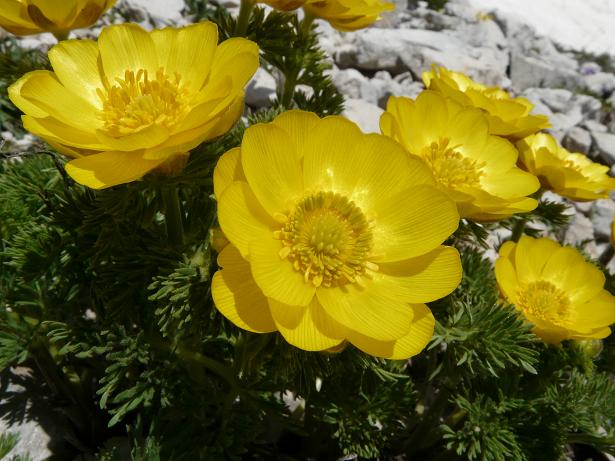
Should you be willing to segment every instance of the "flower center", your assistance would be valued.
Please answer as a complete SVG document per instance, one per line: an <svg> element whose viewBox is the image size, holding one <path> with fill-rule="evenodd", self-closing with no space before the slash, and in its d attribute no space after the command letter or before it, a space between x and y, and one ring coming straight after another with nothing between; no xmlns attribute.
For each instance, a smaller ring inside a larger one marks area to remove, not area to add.
<svg viewBox="0 0 615 461"><path fill-rule="evenodd" d="M112 136L117 137L129 134L154 124L169 128L177 124L188 111L188 93L181 81L181 75L176 73L172 76L166 75L162 69L158 70L154 76L150 75L147 70L141 69L136 72L127 70L123 78L116 78L116 84L112 86L106 83L106 90L98 89L97 92L103 103L103 108L100 115L104 123L106 131Z"/></svg>
<svg viewBox="0 0 615 461"><path fill-rule="evenodd" d="M536 318L558 326L564 326L570 318L571 313L570 304L570 300L564 292L549 282L540 280L521 286L518 291L518 300L517 307Z"/></svg>
<svg viewBox="0 0 615 461"><path fill-rule="evenodd" d="M308 196L298 203L289 215L282 229L274 232L274 238L281 240L284 246L280 251L280 257L291 262L295 270L303 274L305 282L315 286L332 287L344 285L348 283L362 283L362 277L370 271L378 271L378 266L368 261L372 246L373 238L369 222L359 207L342 195L332 192L319 192Z"/></svg>
<svg viewBox="0 0 615 461"><path fill-rule="evenodd" d="M449 146L450 140L446 138L440 138L437 142L433 142L423 150L422 157L431 168L435 178L439 185L444 188L453 189L465 186L475 186L479 185L482 173L480 170L483 164L475 160L467 158L457 151L455 146Z"/></svg>

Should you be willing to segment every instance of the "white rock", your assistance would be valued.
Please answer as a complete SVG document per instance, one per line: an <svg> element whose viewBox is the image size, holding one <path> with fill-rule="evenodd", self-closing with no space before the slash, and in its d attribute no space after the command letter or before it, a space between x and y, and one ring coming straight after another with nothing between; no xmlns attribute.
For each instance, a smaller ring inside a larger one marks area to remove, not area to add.
<svg viewBox="0 0 615 461"><path fill-rule="evenodd" d="M379 89L366 77L362 73L355 69L348 69L340 70L333 73L333 83L344 96L354 99L361 99L373 104L378 104L380 93Z"/></svg>
<svg viewBox="0 0 615 461"><path fill-rule="evenodd" d="M614 74L602 72L591 74L583 76L583 86L590 91L595 94L602 97L609 95L615 91L615 76Z"/></svg>
<svg viewBox="0 0 615 461"><path fill-rule="evenodd" d="M586 154L588 154L590 151L592 143L592 139L590 133L586 130L578 126L575 126L566 133L562 143L565 148L572 152L580 152Z"/></svg>
<svg viewBox="0 0 615 461"><path fill-rule="evenodd" d="M181 12L185 5L183 0L129 0L129 5L144 9L150 16L168 21L181 21L182 17Z"/></svg>
<svg viewBox="0 0 615 461"><path fill-rule="evenodd" d="M380 133L379 122L380 116L384 111L379 107L375 105L359 99L347 99L345 103L345 108L343 115L358 125L364 133Z"/></svg>
<svg viewBox="0 0 615 461"><path fill-rule="evenodd" d="M572 218L564 237L564 243L569 245L578 246L582 246L585 251L593 258L597 258L601 255L594 239L594 230L592 221L582 214L576 213Z"/></svg>
<svg viewBox="0 0 615 461"><path fill-rule="evenodd" d="M559 67L540 57L527 56L517 51L513 51L511 56L510 69L510 77L515 88L522 90L526 88L537 87L559 87L573 89L573 90L581 86L581 77L574 71Z"/></svg>
<svg viewBox="0 0 615 461"><path fill-rule="evenodd" d="M610 226L615 214L615 201L608 199L600 199L593 202L591 212L591 219L594 229L594 233L596 238L610 239Z"/></svg>
<svg viewBox="0 0 615 461"><path fill-rule="evenodd" d="M260 67L255 74L246 87L245 100L246 104L253 107L258 108L269 106L276 97L276 90L277 86L276 81L272 75L264 69Z"/></svg>
<svg viewBox="0 0 615 461"><path fill-rule="evenodd" d="M592 131L591 134L593 141L593 148L596 155L604 162L609 165L615 164L615 134L608 133L604 132L600 132Z"/></svg>

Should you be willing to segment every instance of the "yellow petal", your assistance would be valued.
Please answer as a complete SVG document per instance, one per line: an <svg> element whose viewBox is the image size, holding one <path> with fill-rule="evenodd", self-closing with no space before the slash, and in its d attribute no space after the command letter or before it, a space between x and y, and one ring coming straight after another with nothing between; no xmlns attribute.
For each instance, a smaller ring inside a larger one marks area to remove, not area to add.
<svg viewBox="0 0 615 461"><path fill-rule="evenodd" d="M21 92L24 84L25 84L31 79L39 78L42 73L46 74L48 71L34 71L26 74L14 83L8 88L8 93L11 100L21 111L34 117L47 117L48 113L44 110L40 109L37 104L31 102L22 96Z"/></svg>
<svg viewBox="0 0 615 461"><path fill-rule="evenodd" d="M193 91L198 91L202 86L209 73L218 41L218 30L215 24L208 21L197 23L180 29L168 28L153 31L151 37L156 47L160 65L165 69L168 76L176 73L182 76L182 82Z"/></svg>
<svg viewBox="0 0 615 461"><path fill-rule="evenodd" d="M259 55L258 46L254 42L241 38L231 38L221 43L216 49L211 69L211 80L227 75L232 78L235 91L244 87L252 77L259 66Z"/></svg>
<svg viewBox="0 0 615 461"><path fill-rule="evenodd" d="M67 40L60 43L50 49L48 56L57 77L64 86L71 92L84 98L96 109L102 109L102 102L96 91L103 88L99 65L99 52L96 42L89 40Z"/></svg>
<svg viewBox="0 0 615 461"><path fill-rule="evenodd" d="M155 46L150 34L136 24L125 23L104 28L99 36L98 43L104 72L110 84L114 86L116 78L124 79L126 70L136 72L141 69L145 70L151 75L155 75L161 64L158 60Z"/></svg>
<svg viewBox="0 0 615 461"><path fill-rule="evenodd" d="M101 143L115 150L128 151L133 151L151 148L160 145L169 138L169 132L165 127L155 124L153 124L135 132L121 137L114 137L109 135L102 130L97 130L96 134Z"/></svg>
<svg viewBox="0 0 615 461"><path fill-rule="evenodd" d="M592 298L583 304L575 305L575 319L571 322L574 326L574 330L579 331L586 331L591 328L603 328L615 323L615 297L606 290L601 290Z"/></svg>
<svg viewBox="0 0 615 461"><path fill-rule="evenodd" d="M462 275L462 267L459 253L454 247L440 246L440 247L424 255L407 260L390 263L380 263L378 273L374 277L382 275L393 279L394 284L391 290L397 296L410 303L422 303L434 301L448 295L459 285Z"/></svg>
<svg viewBox="0 0 615 461"><path fill-rule="evenodd" d="M259 124L251 127L246 130L241 147L242 154L241 159L244 172L249 184L258 200L270 214L287 211L294 200L303 195L303 180L300 162L297 153L293 147L293 143L288 133L274 124Z"/></svg>
<svg viewBox="0 0 615 461"><path fill-rule="evenodd" d="M96 108L76 94L72 93L66 89L52 72L44 71L36 71L29 74L29 78L22 83L20 95L38 109L32 114L37 117L44 113L55 118L68 125L86 131L90 131L101 126L102 122L97 116Z"/></svg>
<svg viewBox="0 0 615 461"><path fill-rule="evenodd" d="M403 260L421 255L435 249L457 229L459 222L459 216L455 203L446 195L434 186L426 185L420 185L406 190L385 199L374 205L379 214L375 220L373 233L374 235L373 262L386 262Z"/></svg>
<svg viewBox="0 0 615 461"><path fill-rule="evenodd" d="M365 280L365 288L354 283L332 288L318 288L317 293L318 299L329 316L347 328L367 336L380 340L388 341L401 338L408 333L413 316L413 312L408 303L396 295L397 287L393 277L378 276L370 280Z"/></svg>
<svg viewBox="0 0 615 461"><path fill-rule="evenodd" d="M143 158L142 153L138 152L133 152L129 153L123 152L108 151L93 155L86 156L73 160L66 165L66 170L71 177L77 182L94 189L102 189L133 181L140 178L161 164L165 160L147 160Z"/></svg>
<svg viewBox="0 0 615 461"><path fill-rule="evenodd" d="M406 359L419 354L427 345L432 337L435 325L435 320L430 310L423 304L414 304L410 306L414 312L414 316L408 333L400 339L393 341L379 341L356 332L350 331L348 335L349 341L358 348L371 355L384 358L396 360Z"/></svg>
<svg viewBox="0 0 615 461"><path fill-rule="evenodd" d="M92 133L75 128L65 124L51 117L39 118L35 118L28 115L23 115L22 120L25 129L49 142L53 142L68 145L77 148L91 150L104 150L105 147L101 144L98 138Z"/></svg>
<svg viewBox="0 0 615 461"><path fill-rule="evenodd" d="M320 121L319 117L314 113L297 110L291 110L282 113L273 120L273 123L286 131L294 143L296 150L300 158L304 158L304 151L307 145L311 135L311 131Z"/></svg>
<svg viewBox="0 0 615 461"><path fill-rule="evenodd" d="M434 184L433 176L425 164L419 160L410 157L400 145L384 136L375 134L363 135L355 124L341 117L326 117L311 132L311 138L305 151L304 168L305 188L309 190L331 190L346 196L352 200L365 212L379 213L379 204L412 186L423 184Z"/></svg>
<svg viewBox="0 0 615 461"><path fill-rule="evenodd" d="M518 281L516 273L511 261L506 257L501 255L495 262L495 273L497 282L501 292L505 296L509 303L514 304L517 302L517 295Z"/></svg>
<svg viewBox="0 0 615 461"><path fill-rule="evenodd" d="M213 176L214 184L214 193L217 198L220 198L227 187L236 181L241 181L246 182L245 176L241 164L241 149L238 147L228 151L220 157L215 168Z"/></svg>
<svg viewBox="0 0 615 461"><path fill-rule="evenodd" d="M249 251L250 243L255 239L273 239L273 231L276 227L276 223L267 214L257 200L247 183L243 182L234 182L228 186L218 199L218 217L222 230L228 238L238 249L244 258L249 259Z"/></svg>
<svg viewBox="0 0 615 461"><path fill-rule="evenodd" d="M303 275L294 270L292 263L279 255L283 245L271 235L268 239L260 238L252 240L250 244L250 262L254 279L265 295L281 303L296 306L307 306L312 300L316 291L313 285L304 281Z"/></svg>
<svg viewBox="0 0 615 461"><path fill-rule="evenodd" d="M249 263L241 257L240 252L230 243L222 251L218 258L218 264L223 268L213 276L211 289L214 302L217 308L226 318L239 327L246 330L259 333L265 333L275 331L276 327L271 315L267 299L256 285L250 271Z"/></svg>
<svg viewBox="0 0 615 461"><path fill-rule="evenodd" d="M270 299L269 303L272 316L279 331L287 342L301 349L309 351L318 351L337 346L345 339L346 329L341 326L327 315L315 297L308 306L292 306L280 303L274 300Z"/></svg>
<svg viewBox="0 0 615 461"><path fill-rule="evenodd" d="M543 273L545 265L551 256L561 248L557 243L552 240L547 238L535 239L526 236L522 236L517 245L515 262L517 274L521 282L530 282L544 278Z"/></svg>

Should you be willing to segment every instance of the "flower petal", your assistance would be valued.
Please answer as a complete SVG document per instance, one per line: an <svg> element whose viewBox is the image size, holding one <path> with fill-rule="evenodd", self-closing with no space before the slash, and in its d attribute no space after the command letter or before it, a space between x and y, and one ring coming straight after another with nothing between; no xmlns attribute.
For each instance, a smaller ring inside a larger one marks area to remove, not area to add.
<svg viewBox="0 0 615 461"><path fill-rule="evenodd" d="M396 360L406 359L416 355L423 351L431 339L433 335L435 324L435 320L429 308L423 304L414 304L410 306L414 310L414 315L410 330L406 335L399 339L394 341L379 341L356 332L350 331L348 335L348 339L354 346L371 355L384 358Z"/></svg>
<svg viewBox="0 0 615 461"><path fill-rule="evenodd" d="M96 90L105 88L101 79L101 72L98 47L95 41L88 40L69 40L61 42L50 49L48 55L56 76L68 91L81 96L90 104L98 110L102 109L102 102Z"/></svg>
<svg viewBox="0 0 615 461"><path fill-rule="evenodd" d="M246 129L241 147L242 153L241 159L245 175L255 195L266 210L271 214L288 210L294 201L303 194L303 180L300 161L289 134L274 124L258 124Z"/></svg>
<svg viewBox="0 0 615 461"><path fill-rule="evenodd" d="M142 68L153 76L162 64L158 61L158 57L154 43L149 33L139 26L135 24L126 23L126 24L115 25L104 28L99 36L98 43L100 54L105 75L111 85L115 84L115 78L123 79L126 71L136 72Z"/></svg>
<svg viewBox="0 0 615 461"><path fill-rule="evenodd" d="M422 256L398 262L379 264L379 273L394 279L395 285L395 295L410 303L422 303L434 301L450 294L460 283L462 275L462 267L459 253L456 248L445 246L440 247Z"/></svg>
<svg viewBox="0 0 615 461"><path fill-rule="evenodd" d="M238 147L230 150L221 156L216 165L213 176L214 184L214 195L219 198L227 187L236 181L241 181L246 182L245 176L241 164L241 149Z"/></svg>
<svg viewBox="0 0 615 461"><path fill-rule="evenodd" d="M218 199L218 218L222 229L226 236L238 249L244 258L249 259L249 250L250 244L254 239L267 240L273 240L273 231L276 224L259 203L247 183L243 182L234 182L227 187Z"/></svg>
<svg viewBox="0 0 615 461"><path fill-rule="evenodd" d="M314 297L308 306L292 306L280 303L272 299L269 300L271 314L279 331L287 342L301 349L309 351L318 351L337 346L345 339L346 329L329 317Z"/></svg>
<svg viewBox="0 0 615 461"><path fill-rule="evenodd" d="M153 160L147 160L143 158L142 152L133 152L129 153L123 152L109 151L83 157L73 160L66 165L66 170L71 177L77 182L94 189L102 189L133 181L140 178L161 164L165 159Z"/></svg>
<svg viewBox="0 0 615 461"><path fill-rule="evenodd" d="M307 306L313 299L316 289L312 284L304 281L303 275L293 269L293 265L290 261L281 258L279 253L282 248L282 243L271 236L267 239L261 238L252 240L249 247L250 261L253 275L256 282L266 296L284 304L295 306Z"/></svg>
<svg viewBox="0 0 615 461"><path fill-rule="evenodd" d="M425 164L421 161L408 155L406 151L396 142L384 136L376 134L364 135L355 124L341 117L334 116L321 120L311 132L309 143L305 150L304 165L305 188L311 190L330 190L346 196L357 203L365 212L379 213L378 205L383 201L410 187L421 184L434 184L433 176Z"/></svg>
<svg viewBox="0 0 615 461"><path fill-rule="evenodd" d="M295 144L296 150L300 158L304 158L304 150L305 150L311 135L311 130L320 122L320 118L315 113L296 110L291 110L282 113L273 120L273 123L286 131Z"/></svg>
<svg viewBox="0 0 615 461"><path fill-rule="evenodd" d="M445 194L432 185L419 185L405 190L390 197L381 200L377 207L378 214L374 221L374 262L383 262L398 261L424 254L436 248L456 230L459 224L459 216L455 203Z"/></svg>
<svg viewBox="0 0 615 461"><path fill-rule="evenodd" d="M218 30L215 24L209 21L205 21L178 29L170 28L155 30L150 34L157 50L158 60L168 75L180 74L183 82L193 91L198 91L203 85L204 81L208 77L218 42Z"/></svg>
<svg viewBox="0 0 615 461"><path fill-rule="evenodd" d="M328 315L347 328L375 339L387 341L398 339L404 336L408 333L413 316L413 312L408 302L397 295L398 287L393 277L388 277L378 274L374 274L373 279L365 281L365 288L354 283L338 287L322 288L317 289L317 297Z"/></svg>
<svg viewBox="0 0 615 461"><path fill-rule="evenodd" d="M218 258L218 263L223 269L216 272L213 278L211 289L214 302L217 308L226 318L239 327L246 330L259 333L273 332L277 329L270 312L267 299L255 283L250 271L249 263L242 258L237 248L230 244L223 249Z"/></svg>

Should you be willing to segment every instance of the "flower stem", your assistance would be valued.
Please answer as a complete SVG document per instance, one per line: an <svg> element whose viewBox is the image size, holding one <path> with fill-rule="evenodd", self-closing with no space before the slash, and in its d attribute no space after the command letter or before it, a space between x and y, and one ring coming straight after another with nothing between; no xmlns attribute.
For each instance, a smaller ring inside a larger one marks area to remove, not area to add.
<svg viewBox="0 0 615 461"><path fill-rule="evenodd" d="M183 245L183 219L181 209L181 204L179 198L178 190L176 186L171 186L162 188L162 195L165 207L165 219L169 243L176 245Z"/></svg>
<svg viewBox="0 0 615 461"><path fill-rule="evenodd" d="M252 11L255 5L254 0L242 0L238 17L234 33L234 36L239 36L246 37Z"/></svg>
<svg viewBox="0 0 615 461"><path fill-rule="evenodd" d="M298 72L293 70L286 77L284 84L281 102L283 106L287 109L291 109L295 89L298 76Z"/></svg>
<svg viewBox="0 0 615 461"><path fill-rule="evenodd" d="M316 17L306 11L305 14L304 18L301 23L301 31L304 35L308 35L311 31L311 28L313 23Z"/></svg>
<svg viewBox="0 0 615 461"><path fill-rule="evenodd" d="M518 242L522 235L523 235L526 224L526 221L523 219L515 223L514 228L513 226L512 232L511 241L516 242Z"/></svg>
<svg viewBox="0 0 615 461"><path fill-rule="evenodd" d="M58 42L58 43L68 39L70 32L71 31L63 31L61 32L54 32L53 34L56 39Z"/></svg>

